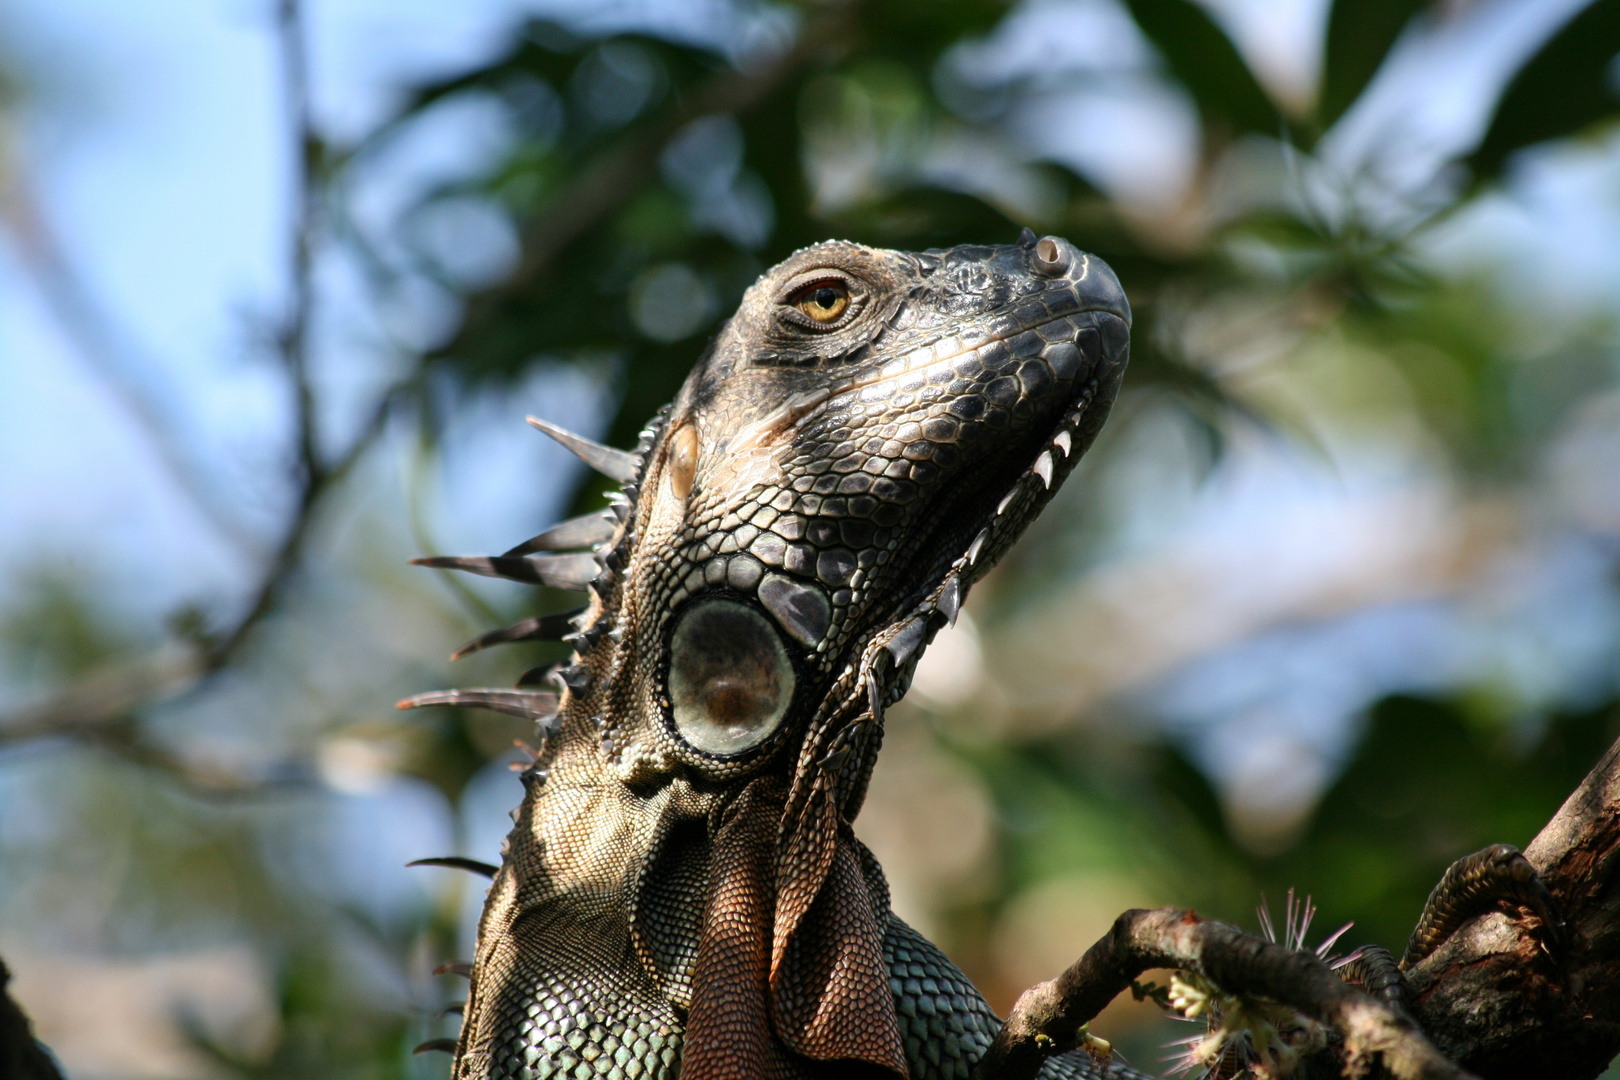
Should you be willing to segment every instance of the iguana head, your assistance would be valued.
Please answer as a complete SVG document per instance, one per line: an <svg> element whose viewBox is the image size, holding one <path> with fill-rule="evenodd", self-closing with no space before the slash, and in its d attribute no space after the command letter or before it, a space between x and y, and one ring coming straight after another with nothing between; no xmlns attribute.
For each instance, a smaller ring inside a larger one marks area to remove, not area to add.
<svg viewBox="0 0 1620 1080"><path fill-rule="evenodd" d="M612 514L552 531L595 546L589 555L529 555L546 537L495 560L439 560L439 564L590 587L556 716L543 719L547 739L486 913L461 1061L503 1042L487 1026L513 1022L509 1009L488 1007L493 982L515 963L548 963L533 946L506 953L485 938L564 918L581 935L592 918L580 892L620 897L625 956L688 1022L683 1076L725 1075L714 1062L735 1057L735 996L749 997L781 1053L894 1067L892 1044L838 1027L839 1008L882 1008L888 985L847 974L868 965L871 918L855 928L819 925L864 904L881 914L880 881L848 834L880 742L882 709L902 694L924 644L956 614L967 588L995 562L1044 504L1103 424L1127 359L1129 308L1110 268L1061 239L1025 233L1018 244L903 253L832 241L801 250L759 278L703 355L674 402L650 425L634 455L618 455L563 436L626 484ZM679 876L687 890L654 913L647 894ZM758 923L758 941L725 928ZM516 1075L474 1066L458 1075ZM579 814L616 819L578 826Z"/></svg>
<svg viewBox="0 0 1620 1080"><path fill-rule="evenodd" d="M622 562L593 610L581 662L592 678L569 705L601 715L605 757L627 779L681 770L711 780L735 780L802 744L832 685L878 677L886 694L931 629L954 616L962 594L1020 532L1091 439L1108 407L1126 355L1128 308L1109 268L1060 239L910 255L835 242L803 249L763 276L744 297L656 428L613 561ZM920 618L929 630L912 629L880 672L871 645L890 641Z"/></svg>

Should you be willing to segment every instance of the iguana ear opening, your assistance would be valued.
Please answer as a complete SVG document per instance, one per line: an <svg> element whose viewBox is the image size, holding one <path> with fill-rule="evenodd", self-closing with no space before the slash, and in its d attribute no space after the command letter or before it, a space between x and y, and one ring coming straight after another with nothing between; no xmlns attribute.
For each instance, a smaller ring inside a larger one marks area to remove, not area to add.
<svg viewBox="0 0 1620 1080"><path fill-rule="evenodd" d="M675 733L692 748L706 754L726 756L747 752L771 737L780 726L794 697L797 676L782 641L770 623L756 609L733 600L717 598L698 601L681 613L671 636L668 690Z"/></svg>

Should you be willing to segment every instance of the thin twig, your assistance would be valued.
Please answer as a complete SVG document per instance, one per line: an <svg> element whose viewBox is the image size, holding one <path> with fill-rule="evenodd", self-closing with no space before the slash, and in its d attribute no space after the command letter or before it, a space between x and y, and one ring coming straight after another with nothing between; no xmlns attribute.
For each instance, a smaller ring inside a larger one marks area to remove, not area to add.
<svg viewBox="0 0 1620 1080"><path fill-rule="evenodd" d="M104 668L78 680L62 691L41 702L19 709L0 720L0 746L48 737L79 736L121 720L138 706L195 683L205 669L204 657L197 648L170 648L155 653L135 663Z"/></svg>
<svg viewBox="0 0 1620 1080"><path fill-rule="evenodd" d="M1055 979L1030 988L1020 998L975 1073L975 1080L1032 1080L1047 1056L1076 1046L1081 1028L1144 972L1155 967L1196 971L1227 993L1257 997L1283 1004L1341 1033L1354 1076L1377 1056L1385 1070L1398 1080L1468 1080L1469 1074L1443 1058L1411 1020L1342 981L1313 953L1289 949L1180 908L1126 911L1084 956Z"/></svg>
<svg viewBox="0 0 1620 1080"><path fill-rule="evenodd" d="M322 478L315 397L309 376L309 333L313 307L312 268L318 223L320 138L313 125L303 24L298 0L280 0L277 23L285 108L290 129L295 175L289 270L290 299L288 312L276 340L292 386L295 404L298 455L305 493L320 486Z"/></svg>
<svg viewBox="0 0 1620 1080"><path fill-rule="evenodd" d="M299 565L319 502L327 492L347 475L386 428L387 422L397 404L419 386L419 372L412 372L380 397L365 425L342 456L320 467L310 483L303 485L295 510L271 563L245 612L228 632L219 638L207 654L206 672L211 673L223 667L233 659L257 626L274 608Z"/></svg>

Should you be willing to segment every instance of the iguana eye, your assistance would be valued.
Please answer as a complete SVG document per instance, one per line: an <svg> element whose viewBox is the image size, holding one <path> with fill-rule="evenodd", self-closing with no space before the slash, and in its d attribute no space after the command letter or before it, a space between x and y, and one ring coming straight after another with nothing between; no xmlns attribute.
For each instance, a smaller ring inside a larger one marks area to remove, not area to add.
<svg viewBox="0 0 1620 1080"><path fill-rule="evenodd" d="M830 280L811 284L797 293L791 301L798 310L819 324L832 323L845 313L850 303L850 293L847 285L842 281Z"/></svg>
<svg viewBox="0 0 1620 1080"><path fill-rule="evenodd" d="M705 754L736 755L762 743L780 726L792 698L796 682L792 664L781 641L769 622L752 608L731 600L711 599L692 606L681 617L672 635L668 687L676 731L687 744Z"/></svg>

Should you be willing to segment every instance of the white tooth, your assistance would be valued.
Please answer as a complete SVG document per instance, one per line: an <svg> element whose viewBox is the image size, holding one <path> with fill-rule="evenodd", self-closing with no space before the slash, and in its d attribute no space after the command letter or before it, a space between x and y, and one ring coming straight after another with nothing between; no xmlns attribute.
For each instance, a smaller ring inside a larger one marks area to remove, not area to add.
<svg viewBox="0 0 1620 1080"><path fill-rule="evenodd" d="M1043 451L1036 461L1034 467L1034 472L1041 477L1046 488L1050 489L1052 483L1053 465L1052 457L1050 451Z"/></svg>
<svg viewBox="0 0 1620 1080"><path fill-rule="evenodd" d="M1053 440L1054 446L1060 449L1064 456L1067 457L1071 450L1071 437L1069 431L1063 429Z"/></svg>
<svg viewBox="0 0 1620 1080"><path fill-rule="evenodd" d="M1013 489L1006 493L998 504L996 511L998 515L1004 512L1019 490L1016 484Z"/></svg>

